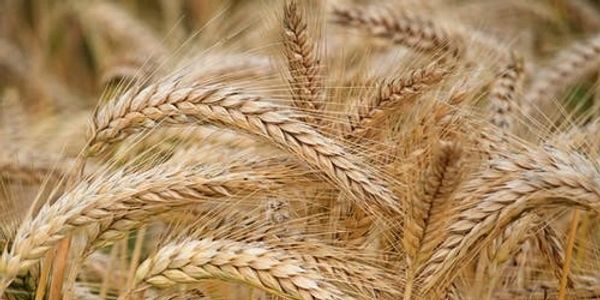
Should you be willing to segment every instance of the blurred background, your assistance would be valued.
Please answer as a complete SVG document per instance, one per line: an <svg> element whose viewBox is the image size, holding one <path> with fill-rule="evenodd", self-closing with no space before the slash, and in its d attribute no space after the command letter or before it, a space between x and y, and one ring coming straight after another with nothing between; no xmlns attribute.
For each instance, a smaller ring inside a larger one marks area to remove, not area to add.
<svg viewBox="0 0 600 300"><path fill-rule="evenodd" d="M132 0L110 1L32 0L0 0L0 92L12 87L17 90L31 112L48 114L63 109L75 109L93 106L106 83L115 72L129 72L139 69L148 56L162 50L172 54L195 34L200 37L193 42L209 47L237 31L236 44L248 42L247 49L253 48L266 40L242 39L260 28L269 10L280 10L279 0L251 0ZM447 14L465 23L494 32L517 45L528 45L541 57L584 34L600 30L599 1L535 0L392 0L388 1L354 1L367 3L382 2L388 5L412 5L435 14ZM528 40L521 44L518 39Z"/></svg>

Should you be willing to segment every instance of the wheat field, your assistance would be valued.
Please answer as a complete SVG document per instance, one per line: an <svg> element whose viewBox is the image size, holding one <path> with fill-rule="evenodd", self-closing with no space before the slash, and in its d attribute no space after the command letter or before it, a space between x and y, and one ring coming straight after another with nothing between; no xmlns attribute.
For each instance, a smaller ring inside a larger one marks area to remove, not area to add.
<svg viewBox="0 0 600 300"><path fill-rule="evenodd" d="M385 1L319 0L0 0L0 300L119 299L205 300L224 299L260 300L433 299L600 299L600 1L585 0L389 0Z"/></svg>

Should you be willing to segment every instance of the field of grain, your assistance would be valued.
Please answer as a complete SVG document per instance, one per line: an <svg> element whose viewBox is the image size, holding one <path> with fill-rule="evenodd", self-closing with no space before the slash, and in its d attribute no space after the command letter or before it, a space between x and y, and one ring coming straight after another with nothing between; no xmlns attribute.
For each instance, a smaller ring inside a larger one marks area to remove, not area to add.
<svg viewBox="0 0 600 300"><path fill-rule="evenodd" d="M600 0L417 0L356 1L348 0L0 0L0 300L121 299L203 300L490 299L600 299Z"/></svg>

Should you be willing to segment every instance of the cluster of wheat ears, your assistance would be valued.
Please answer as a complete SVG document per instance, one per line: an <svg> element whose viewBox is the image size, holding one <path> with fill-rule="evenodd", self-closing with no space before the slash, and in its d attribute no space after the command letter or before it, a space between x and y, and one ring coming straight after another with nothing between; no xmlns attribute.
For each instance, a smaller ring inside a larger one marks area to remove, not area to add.
<svg viewBox="0 0 600 300"><path fill-rule="evenodd" d="M76 1L4 0L0 2L0 274L0 299L320 299L600 299L600 237L597 233L600 208L600 11L597 3L580 0L522 0L268 1Z"/></svg>

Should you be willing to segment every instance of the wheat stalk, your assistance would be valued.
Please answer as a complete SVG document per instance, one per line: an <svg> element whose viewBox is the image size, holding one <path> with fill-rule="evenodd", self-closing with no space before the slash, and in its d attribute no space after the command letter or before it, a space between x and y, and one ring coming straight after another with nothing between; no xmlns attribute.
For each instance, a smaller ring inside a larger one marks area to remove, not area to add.
<svg viewBox="0 0 600 300"><path fill-rule="evenodd" d="M571 262L573 255L573 249L575 242L577 230L579 224L580 212L579 210L574 210L572 214L571 222L567 241L564 261L559 283L560 284L559 293L557 299L560 300L564 300L566 296L569 279L570 274Z"/></svg>

